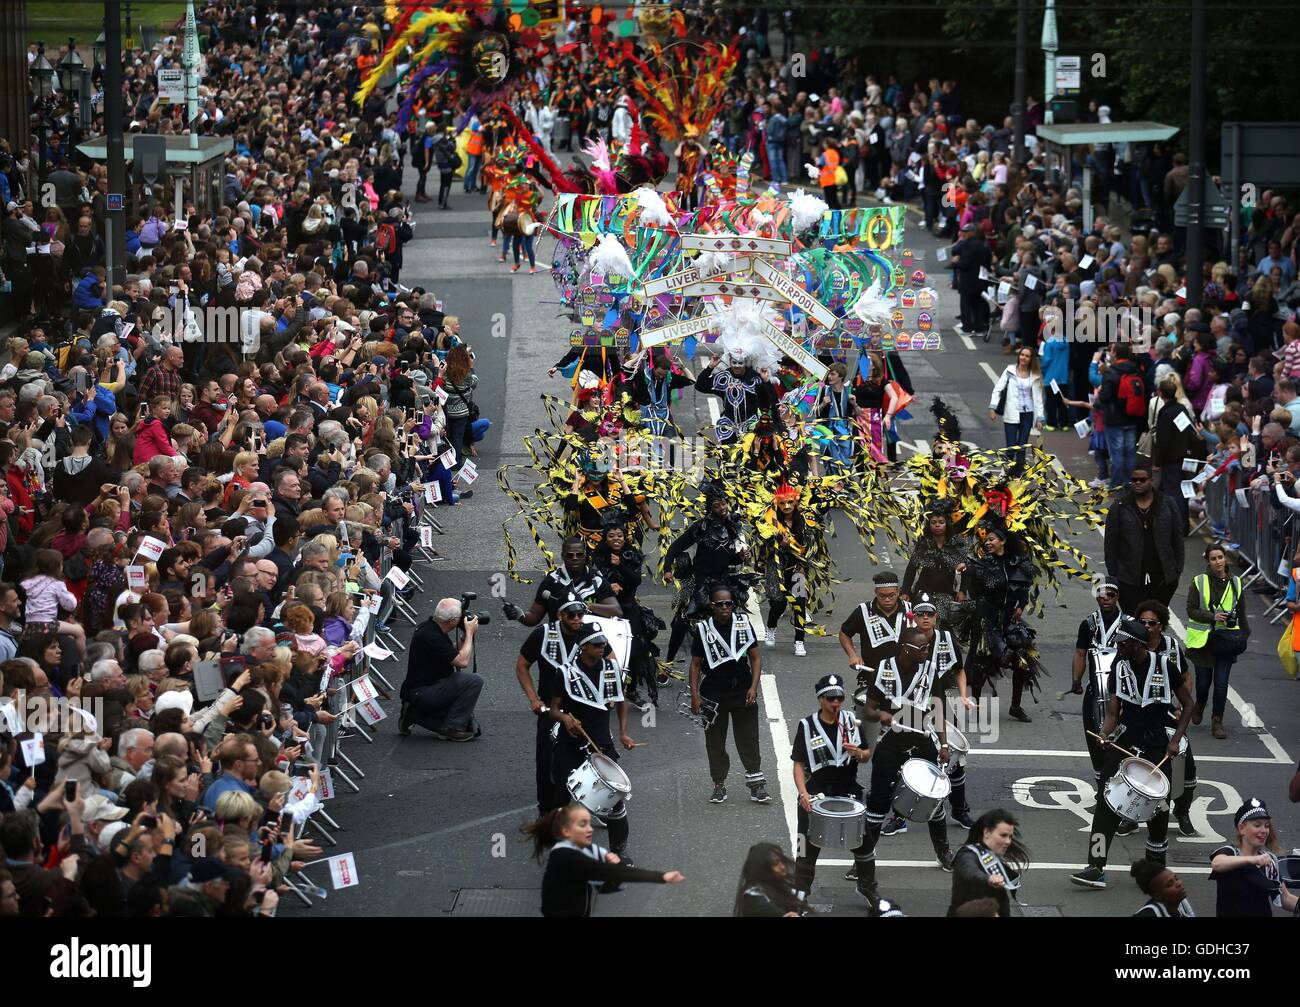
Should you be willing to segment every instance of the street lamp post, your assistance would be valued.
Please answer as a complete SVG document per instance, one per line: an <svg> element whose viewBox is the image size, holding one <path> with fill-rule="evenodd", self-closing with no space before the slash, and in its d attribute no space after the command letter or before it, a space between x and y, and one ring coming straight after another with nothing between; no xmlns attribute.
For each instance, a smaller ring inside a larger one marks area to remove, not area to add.
<svg viewBox="0 0 1300 1007"><path fill-rule="evenodd" d="M77 110L75 116L69 108L70 153L79 141L80 126L85 122L83 106L89 99L89 94L84 88L85 62L75 48L75 39L70 36L68 51L58 64L58 70L61 88L70 101L77 103Z"/></svg>
<svg viewBox="0 0 1300 1007"><path fill-rule="evenodd" d="M38 177L43 183L48 172L46 155L47 141L44 104L54 91L55 68L45 56L44 44L41 40L38 44L38 54L29 71L30 82L38 119Z"/></svg>
<svg viewBox="0 0 1300 1007"><path fill-rule="evenodd" d="M1052 124L1054 120L1051 103L1055 95L1056 80L1055 71L1056 55L1059 43L1058 38L1055 5L1055 0L1045 0L1044 19L1040 44L1045 56L1044 99L1044 124Z"/></svg>

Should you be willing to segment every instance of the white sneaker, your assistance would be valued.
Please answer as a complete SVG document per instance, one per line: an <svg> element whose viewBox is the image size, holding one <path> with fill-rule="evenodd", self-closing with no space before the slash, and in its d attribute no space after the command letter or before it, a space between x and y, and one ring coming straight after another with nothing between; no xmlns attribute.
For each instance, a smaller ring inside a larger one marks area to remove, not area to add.
<svg viewBox="0 0 1300 1007"><path fill-rule="evenodd" d="M775 646L776 642L775 628L770 627L766 629L765 640L765 646L770 648Z"/></svg>
<svg viewBox="0 0 1300 1007"><path fill-rule="evenodd" d="M806 656L806 648L803 641L795 641L793 651L795 656L803 657Z"/></svg>

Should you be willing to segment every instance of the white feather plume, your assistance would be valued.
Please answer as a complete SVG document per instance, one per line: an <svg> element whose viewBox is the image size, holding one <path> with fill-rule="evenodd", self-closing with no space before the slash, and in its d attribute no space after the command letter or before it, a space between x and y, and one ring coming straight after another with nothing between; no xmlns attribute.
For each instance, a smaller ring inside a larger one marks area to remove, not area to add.
<svg viewBox="0 0 1300 1007"><path fill-rule="evenodd" d="M673 219L668 210L661 195L655 190L648 187L642 187L636 190L635 194L640 211L639 221L644 224L653 224L661 226L667 226L673 223Z"/></svg>
<svg viewBox="0 0 1300 1007"><path fill-rule="evenodd" d="M889 324L892 311L894 307L893 302L882 295L882 284L878 282L858 298L852 306L852 313L867 326L884 326Z"/></svg>
<svg viewBox="0 0 1300 1007"><path fill-rule="evenodd" d="M713 274L724 270L731 264L733 257L729 252L703 251L690 263L700 270L702 274Z"/></svg>
<svg viewBox="0 0 1300 1007"><path fill-rule="evenodd" d="M764 333L764 322L775 325L780 319L779 313L767 302L744 298L733 299L729 308L719 303L712 304L711 309L716 312L729 312L718 320L719 337L716 344L724 353L744 353L749 364L756 370L768 368L774 371L780 362L780 353Z"/></svg>
<svg viewBox="0 0 1300 1007"><path fill-rule="evenodd" d="M630 276L633 272L633 267L626 250L615 235L606 234L601 236L588 257L588 261L592 271L606 275Z"/></svg>
<svg viewBox="0 0 1300 1007"><path fill-rule="evenodd" d="M795 233L799 234L819 223L823 215L828 208L828 204L821 198L802 190L798 190L792 194L790 199L792 226Z"/></svg>

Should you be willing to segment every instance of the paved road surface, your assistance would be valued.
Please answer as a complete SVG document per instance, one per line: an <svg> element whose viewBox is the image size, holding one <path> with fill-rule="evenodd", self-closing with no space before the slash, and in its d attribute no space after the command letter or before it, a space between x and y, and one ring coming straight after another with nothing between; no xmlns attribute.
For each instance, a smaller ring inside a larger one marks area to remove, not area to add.
<svg viewBox="0 0 1300 1007"><path fill-rule="evenodd" d="M396 699L370 745L349 749L367 774L361 794L339 795L329 809L343 826L338 851L354 851L363 884L333 895L309 913L376 916L535 911L541 877L518 832L533 808L533 719L513 678L513 662L525 630L502 619L491 589L506 568L501 525L515 510L492 478L498 464L524 461L519 439L546 422L539 394L565 391L558 378L548 381L544 371L564 350L568 327L557 315L556 294L546 269L511 275L488 244L483 196L464 196L456 186L450 212L419 206L416 239L406 247L403 281L436 291L476 349L480 405L494 425L482 447L474 499L442 513L448 534L436 544L449 560L427 568L421 615L429 613L439 597L474 589L494 619L480 634L478 669L486 681L478 709L485 737L467 746L436 742L419 730L405 740L396 734ZM678 886L639 885L600 901L598 915L728 915L740 864L750 843L766 839L791 844L795 793L789 773L789 740L798 719L815 710L812 685L824 673L847 670L834 636L809 638L807 658L793 657L786 623L777 648L764 651L762 756L775 800L768 807L750 804L735 766L729 802L711 806L701 730L673 712L670 687L656 716L632 724L632 736L644 744L621 763L635 784L630 809L631 851L640 866L681 869L689 880ZM1084 748L1078 697L1054 698L1066 687L1076 627L1093 605L1087 587L1071 583L1036 628L1050 679L1026 726L1003 717L975 747L967 775L972 809L1006 806L1019 814L1036 863L1021 892L1029 915L1128 915L1143 901L1127 874L1127 864L1143 854L1144 832L1117 841L1106 892L1079 891L1066 878L1083 864L1092 797L1092 773ZM1286 678L1273 654L1277 631L1259 624L1249 651L1236 666L1226 742L1210 739L1207 721L1191 733L1200 768L1195 837L1171 836L1171 864L1184 876L1198 915L1214 913L1206 853L1232 832L1230 815L1245 796L1258 795L1272 806L1286 847L1300 844L1300 814L1286 803L1286 787L1299 753L1297 684ZM998 348L951 335L957 303L942 275L937 283L945 342L942 352L909 355L907 365L918 391L917 417L900 431L910 449L925 450L935 430L927 406L938 391L960 416L966 438L984 447L1001 446L1002 431L986 420L991 383L1006 363ZM880 888L913 915L941 915L947 908L951 880L933 861L924 827L882 841L878 850ZM831 629L869 593L872 567L850 532L836 551L840 577ZM864 914L833 860L820 871L812 901L835 915ZM1069 432L1047 434L1047 445L1071 471L1088 479L1095 473L1084 443ZM909 242L932 268L937 244L908 212ZM681 418L708 422L707 405L688 393ZM536 579L541 560L520 528L526 574ZM1075 541L1096 561L1102 553L1099 534L1081 530ZM667 591L650 584L641 595L663 615L669 610ZM1188 577L1199 569L1200 540L1188 540ZM526 606L534 588L510 584L509 597ZM538 252L548 262L552 242L542 240ZM962 841L961 829L949 827L954 848ZM399 683L405 663L385 673Z"/></svg>

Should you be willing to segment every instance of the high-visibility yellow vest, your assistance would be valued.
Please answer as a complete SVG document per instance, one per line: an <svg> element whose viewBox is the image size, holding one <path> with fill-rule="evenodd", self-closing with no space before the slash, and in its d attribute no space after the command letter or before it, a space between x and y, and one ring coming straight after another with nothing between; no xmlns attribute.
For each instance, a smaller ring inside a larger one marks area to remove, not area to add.
<svg viewBox="0 0 1300 1007"><path fill-rule="evenodd" d="M1193 586L1200 589L1203 609L1215 612L1233 613L1242 591L1240 576L1232 576L1218 604L1212 607L1210 599L1210 583L1208 574L1200 574L1193 579ZM1207 644L1213 625L1189 620L1186 630L1185 641L1186 647L1193 650L1203 648Z"/></svg>

